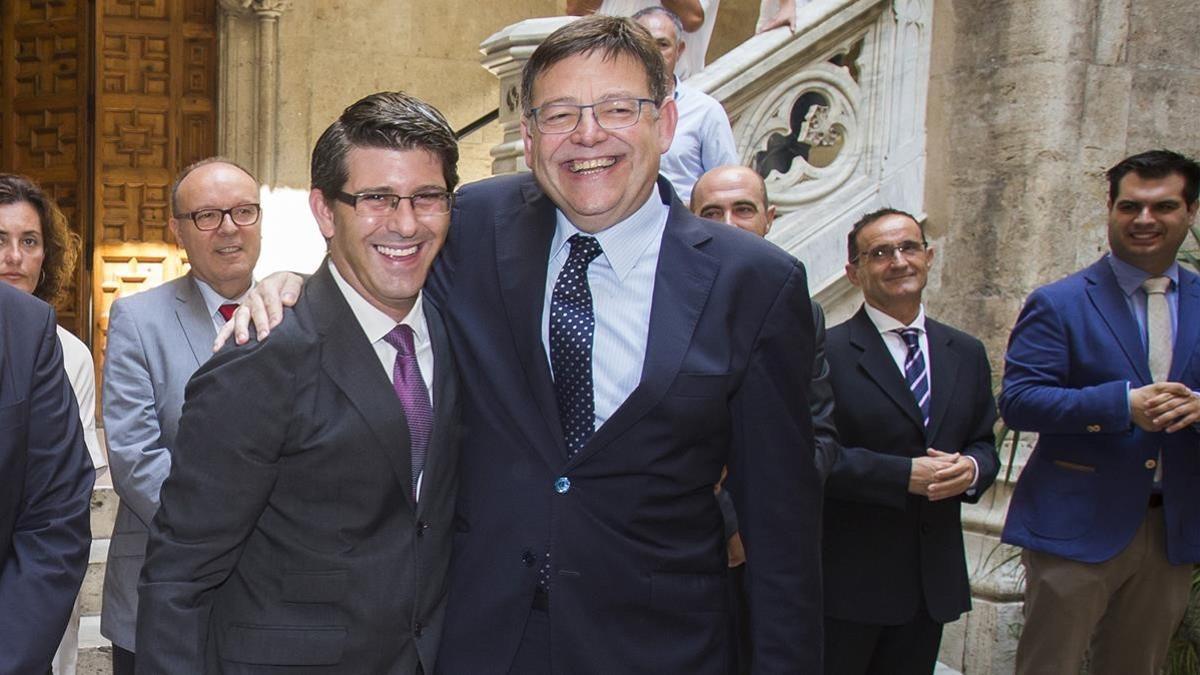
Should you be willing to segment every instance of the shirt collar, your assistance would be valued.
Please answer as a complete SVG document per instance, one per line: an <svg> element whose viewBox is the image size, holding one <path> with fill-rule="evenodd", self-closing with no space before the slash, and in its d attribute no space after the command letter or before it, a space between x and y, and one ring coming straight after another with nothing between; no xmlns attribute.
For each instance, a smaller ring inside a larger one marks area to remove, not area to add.
<svg viewBox="0 0 1200 675"><path fill-rule="evenodd" d="M911 324L905 325L895 318L872 306L864 302L864 307L868 317L880 332L882 334L901 329L910 328L915 328L921 333L925 333L925 316L923 302L919 309L918 314Z"/></svg>
<svg viewBox="0 0 1200 675"><path fill-rule="evenodd" d="M337 286L345 298L352 312L362 328L369 342L373 344L382 339L396 326L397 322L382 311L369 303L364 297L347 282L331 259L327 263ZM410 325L414 333L414 345L420 345L427 339L428 333L423 307L423 291L421 291L409 312L398 324Z"/></svg>
<svg viewBox="0 0 1200 675"><path fill-rule="evenodd" d="M677 101L684 95L681 91L682 84L679 79L677 75L674 78L674 88L672 94L673 98Z"/></svg>
<svg viewBox="0 0 1200 675"><path fill-rule="evenodd" d="M650 244L661 237L665 227L669 206L663 202L656 182L648 199L637 211L624 220L594 235L603 250L602 257L606 258L619 280L623 282L630 272L634 269L642 254ZM569 248L568 239L581 231L572 224L560 210L556 210L556 229L551 244L551 260L563 253L563 248Z"/></svg>
<svg viewBox="0 0 1200 675"><path fill-rule="evenodd" d="M192 278L196 285L205 303L209 316L215 316L218 312L221 306L229 303L240 304L246 296L255 286L255 281L251 278L251 283L247 290L236 298L232 299L227 299L221 295L207 283L194 274L192 274Z"/></svg>
<svg viewBox="0 0 1200 675"><path fill-rule="evenodd" d="M1143 282L1152 276L1164 276L1170 279L1172 283L1170 288L1178 288L1179 267L1177 262L1173 262L1161 275L1153 275L1125 261L1110 253L1107 257L1118 284L1125 295L1129 297L1141 288Z"/></svg>

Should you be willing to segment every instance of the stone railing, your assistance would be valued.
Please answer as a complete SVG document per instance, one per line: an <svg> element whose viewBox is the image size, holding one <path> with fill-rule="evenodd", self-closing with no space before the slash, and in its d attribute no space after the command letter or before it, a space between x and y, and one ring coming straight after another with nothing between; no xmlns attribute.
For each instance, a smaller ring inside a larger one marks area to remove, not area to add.
<svg viewBox="0 0 1200 675"><path fill-rule="evenodd" d="M844 279L845 233L862 213L889 205L924 217L925 125L932 0L816 0L798 9L796 32L779 29L751 38L688 80L689 84L714 96L724 105L732 123L742 163L756 168L766 179L770 197L780 213L769 238L805 262L813 291L835 323L857 306L857 294ZM521 67L543 38L571 17L531 19L503 29L482 43L483 64L500 79L500 119L505 139L492 150L494 174L524 170L520 132L519 76Z"/></svg>

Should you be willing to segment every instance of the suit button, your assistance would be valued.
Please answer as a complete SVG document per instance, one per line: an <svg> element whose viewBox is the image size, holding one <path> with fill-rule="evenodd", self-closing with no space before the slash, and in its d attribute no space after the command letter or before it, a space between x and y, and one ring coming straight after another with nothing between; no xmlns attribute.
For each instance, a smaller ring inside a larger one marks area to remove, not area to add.
<svg viewBox="0 0 1200 675"><path fill-rule="evenodd" d="M563 494L569 491L571 487L570 479L564 476L556 479L554 483L554 488L557 493Z"/></svg>
<svg viewBox="0 0 1200 675"><path fill-rule="evenodd" d="M1154 470L1157 466L1157 461L1154 459L1148 459L1144 464L1145 468L1149 470Z"/></svg>
<svg viewBox="0 0 1200 675"><path fill-rule="evenodd" d="M536 563L536 558L532 552L527 549L522 554L521 559L523 563L526 567L531 567Z"/></svg>
<svg viewBox="0 0 1200 675"><path fill-rule="evenodd" d="M419 638L422 636L424 626L420 622L416 622L413 631L414 637Z"/></svg>
<svg viewBox="0 0 1200 675"><path fill-rule="evenodd" d="M1100 424L1091 424L1086 427L1086 430L1091 433L1101 432L1102 428Z"/></svg>
<svg viewBox="0 0 1200 675"><path fill-rule="evenodd" d="M421 537L423 536L424 532L429 526L428 524L423 521L418 521L416 524L416 536Z"/></svg>

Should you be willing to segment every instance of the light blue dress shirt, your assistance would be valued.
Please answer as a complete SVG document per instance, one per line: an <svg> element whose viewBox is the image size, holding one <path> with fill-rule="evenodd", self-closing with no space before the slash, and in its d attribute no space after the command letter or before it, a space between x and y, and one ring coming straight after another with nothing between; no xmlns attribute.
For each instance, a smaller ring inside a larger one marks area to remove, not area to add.
<svg viewBox="0 0 1200 675"><path fill-rule="evenodd" d="M671 147L661 158L660 171L672 184L683 203L688 205L693 186L703 173L719 166L739 164L734 137L726 111L714 98L677 80L674 94L678 112L678 121Z"/></svg>
<svg viewBox="0 0 1200 675"><path fill-rule="evenodd" d="M1173 263L1162 275L1153 275L1110 254L1108 260L1128 306L1138 325L1142 345L1148 352L1147 323L1147 296L1142 287L1143 282L1152 276L1164 276L1172 280L1165 293L1171 322L1171 342L1174 347L1174 337L1177 331L1179 267L1177 263Z"/></svg>
<svg viewBox="0 0 1200 675"><path fill-rule="evenodd" d="M595 321L592 356L595 421L595 429L599 428L625 400L640 382L645 357L656 269L669 207L663 203L656 184L646 203L630 217L594 235L604 252L589 265L588 280L592 296ZM549 312L554 285L569 255L568 238L580 232L561 211L557 211L555 233L551 242L542 315L542 337L545 354L549 363Z"/></svg>

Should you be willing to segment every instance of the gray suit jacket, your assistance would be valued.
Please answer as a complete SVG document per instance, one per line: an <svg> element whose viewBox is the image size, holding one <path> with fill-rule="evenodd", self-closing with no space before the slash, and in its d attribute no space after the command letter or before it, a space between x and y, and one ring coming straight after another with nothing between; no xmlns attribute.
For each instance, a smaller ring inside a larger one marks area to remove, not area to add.
<svg viewBox="0 0 1200 675"><path fill-rule="evenodd" d="M357 673L413 675L419 667L432 674L442 625L457 479L457 378L441 318L430 302L424 304L434 357L434 420L418 504L413 502L408 425L388 375L324 264L278 329L265 341L223 351L200 369L189 384L171 468L153 524L140 582L137 665L139 673Z"/></svg>
<svg viewBox="0 0 1200 675"><path fill-rule="evenodd" d="M113 484L121 500L109 550L104 586L101 633L119 647L135 652L135 631L137 611L137 582L145 554L148 527L159 505L159 490L169 472L186 384L194 372L210 357L215 330L198 286L190 274L117 301L111 307L105 360L102 406Z"/></svg>

